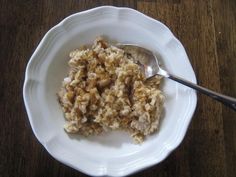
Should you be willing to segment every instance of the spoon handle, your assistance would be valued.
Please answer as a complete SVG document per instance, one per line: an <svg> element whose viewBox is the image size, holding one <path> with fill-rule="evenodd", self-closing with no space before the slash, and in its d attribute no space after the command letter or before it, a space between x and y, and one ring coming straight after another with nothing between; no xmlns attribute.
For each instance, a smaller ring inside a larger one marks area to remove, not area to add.
<svg viewBox="0 0 236 177"><path fill-rule="evenodd" d="M170 74L169 75L168 79L169 78L175 81L192 88L208 96L209 96L214 99L221 102L236 111L236 99L232 97L227 96L213 91L206 88L200 86L191 82L174 75Z"/></svg>

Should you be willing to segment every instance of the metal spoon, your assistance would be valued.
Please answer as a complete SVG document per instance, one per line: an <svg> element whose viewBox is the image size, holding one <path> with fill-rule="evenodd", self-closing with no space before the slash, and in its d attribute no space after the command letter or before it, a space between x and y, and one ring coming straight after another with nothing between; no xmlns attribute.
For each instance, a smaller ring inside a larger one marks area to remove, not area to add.
<svg viewBox="0 0 236 177"><path fill-rule="evenodd" d="M158 59L155 54L151 51L147 49L134 44L117 44L116 46L123 49L127 54L132 56L133 58L139 60L137 61L136 61L141 67L145 74L145 76L147 80L155 76L156 75L160 75L167 78L171 79L182 84L192 88L224 104L236 111L236 99L213 91L206 88L200 86L191 82L174 75L161 68L159 65Z"/></svg>

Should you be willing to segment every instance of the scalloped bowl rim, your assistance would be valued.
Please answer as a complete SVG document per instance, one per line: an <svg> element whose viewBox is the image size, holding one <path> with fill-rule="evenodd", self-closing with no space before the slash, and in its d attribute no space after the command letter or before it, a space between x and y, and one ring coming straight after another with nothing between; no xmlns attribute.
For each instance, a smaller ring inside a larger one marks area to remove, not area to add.
<svg viewBox="0 0 236 177"><path fill-rule="evenodd" d="M163 152L159 153L159 157L149 155L145 163L136 164L131 168L122 170L109 168L109 166L105 166L101 169L95 169L88 171L89 167L85 168L69 162L61 157L57 156L47 143L47 142L42 139L37 133L33 120L34 114L31 109L31 105L29 104L28 97L29 92L27 87L30 80L32 80L30 70L31 72L32 63L36 61L39 51L43 46L50 36L57 30L64 27L64 25L69 24L70 20L79 16L82 14L88 14L101 11L107 10L111 13L112 11L122 13L122 11L128 13L134 14L139 16L145 21L154 23L162 27L169 36L185 51L183 46L179 41L165 25L160 22L141 13L133 9L121 7L105 6L98 7L88 10L70 15L48 31L43 38L34 52L27 65L26 69L24 86L23 87L23 96L25 105L30 123L32 128L35 135L39 141L54 158L73 168L78 170L86 174L97 176L109 175L110 176L121 176L128 175L146 168L161 162L175 149L177 148L182 141L185 135L190 122L195 110L197 102L196 91L190 91L191 97L191 104L189 109L185 116L185 121L183 126L180 131L181 131L172 143L168 146L164 146ZM193 71L191 74L191 81L196 83L196 79ZM186 61L191 68L190 60ZM187 54L185 53L185 54L187 58Z"/></svg>

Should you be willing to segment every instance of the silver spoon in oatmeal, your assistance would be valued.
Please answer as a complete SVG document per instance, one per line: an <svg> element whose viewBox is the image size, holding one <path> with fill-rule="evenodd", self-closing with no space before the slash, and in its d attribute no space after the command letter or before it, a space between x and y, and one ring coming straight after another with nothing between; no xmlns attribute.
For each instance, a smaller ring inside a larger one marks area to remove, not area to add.
<svg viewBox="0 0 236 177"><path fill-rule="evenodd" d="M162 68L160 67L157 56L151 51L147 49L134 44L117 44L117 47L121 48L129 55L133 56L134 59L138 59L137 64L138 64L142 67L141 68L145 74L146 79L148 80L157 75L159 75L170 79L187 86L196 90L228 106L234 110L236 111L236 99L213 91L198 85L179 77L172 74L171 74Z"/></svg>

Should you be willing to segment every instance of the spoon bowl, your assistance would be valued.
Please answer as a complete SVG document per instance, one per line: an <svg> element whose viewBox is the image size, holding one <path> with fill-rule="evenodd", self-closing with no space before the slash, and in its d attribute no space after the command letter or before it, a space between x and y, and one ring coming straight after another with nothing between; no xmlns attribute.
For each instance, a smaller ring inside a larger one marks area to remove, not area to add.
<svg viewBox="0 0 236 177"><path fill-rule="evenodd" d="M147 49L137 45L131 44L118 44L117 46L123 49L127 54L132 56L136 63L138 63L145 75L146 79L149 79L153 77L158 74L159 75L166 77L170 76L169 75L168 72L161 68L159 64L159 61L156 55L151 51Z"/></svg>

